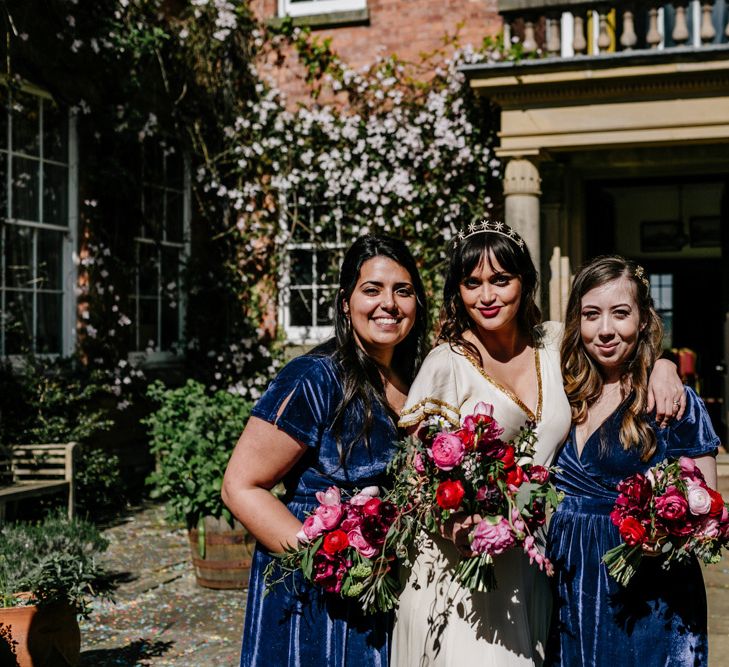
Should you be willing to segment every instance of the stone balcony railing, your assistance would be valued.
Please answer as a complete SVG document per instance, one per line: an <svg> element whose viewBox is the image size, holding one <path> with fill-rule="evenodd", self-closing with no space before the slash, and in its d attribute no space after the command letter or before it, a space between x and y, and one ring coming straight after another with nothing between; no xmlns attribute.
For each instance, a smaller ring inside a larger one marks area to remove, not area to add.
<svg viewBox="0 0 729 667"><path fill-rule="evenodd" d="M688 47L701 48L723 46L729 47L729 0L687 0L666 4L637 0L633 2L580 0L499 0L499 10L504 18L505 40L520 43L525 53L567 58L584 55L594 55L603 53Z"/></svg>

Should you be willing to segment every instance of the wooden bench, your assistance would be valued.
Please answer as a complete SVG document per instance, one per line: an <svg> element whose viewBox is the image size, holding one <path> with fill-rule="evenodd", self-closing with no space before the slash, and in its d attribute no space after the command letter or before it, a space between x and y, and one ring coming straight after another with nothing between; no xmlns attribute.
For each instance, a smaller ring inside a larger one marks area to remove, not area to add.
<svg viewBox="0 0 729 667"><path fill-rule="evenodd" d="M76 442L61 444L13 445L0 450L0 521L4 520L6 503L65 491L68 495L68 518L73 518L75 511L75 496L74 487Z"/></svg>

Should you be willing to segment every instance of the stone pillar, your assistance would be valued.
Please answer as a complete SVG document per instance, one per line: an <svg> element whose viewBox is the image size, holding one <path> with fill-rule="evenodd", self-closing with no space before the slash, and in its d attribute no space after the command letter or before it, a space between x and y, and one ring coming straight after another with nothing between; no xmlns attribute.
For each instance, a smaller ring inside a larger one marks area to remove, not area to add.
<svg viewBox="0 0 729 667"><path fill-rule="evenodd" d="M506 165L503 185L505 198L505 222L519 233L526 242L535 265L538 269L541 265L540 252L540 187L541 181L538 169L531 161L521 158L513 158Z"/></svg>

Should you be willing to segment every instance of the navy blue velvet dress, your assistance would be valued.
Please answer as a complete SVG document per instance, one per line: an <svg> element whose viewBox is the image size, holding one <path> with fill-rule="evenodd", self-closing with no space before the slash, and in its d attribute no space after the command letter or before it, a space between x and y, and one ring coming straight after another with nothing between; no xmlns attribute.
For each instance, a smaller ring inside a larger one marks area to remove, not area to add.
<svg viewBox="0 0 729 667"><path fill-rule="evenodd" d="M322 667L326 666L375 667L387 665L393 614L364 615L356 602L342 600L310 586L297 577L295 594L290 585L279 584L266 594L263 571L272 558L266 550L258 546L253 559L248 594L241 659L241 667ZM343 468L331 424L342 395L342 384L336 364L330 357L310 354L292 360L272 382L252 411L252 415L272 423L309 449L283 481L287 491L284 501L291 512L300 519L318 506L314 493L334 485L346 490L382 484L386 467L393 455L397 435L396 428L380 406L375 406L375 421L368 448L361 442L354 447ZM354 405L345 419L341 441L346 449L358 434L362 423L362 409ZM285 399L291 396L278 418L277 414Z"/></svg>
<svg viewBox="0 0 729 667"><path fill-rule="evenodd" d="M555 565L553 617L545 664L569 667L625 667L704 666L708 664L706 596L700 566L696 560L667 572L661 569L658 559L644 558L638 571L625 589L610 577L601 559L605 552L621 543L621 539L609 516L617 495L616 486L625 476L644 471L666 458L695 457L715 453L719 443L703 403L691 389L687 388L687 408L681 420L661 430L652 422L657 438L657 451L649 462L641 462L638 448L625 451L619 441L619 430L625 404L621 405L587 441L579 458L576 450L574 426L555 463L562 471L556 475L556 486L567 495L551 519L549 530L549 556ZM608 447L602 447L601 435Z"/></svg>

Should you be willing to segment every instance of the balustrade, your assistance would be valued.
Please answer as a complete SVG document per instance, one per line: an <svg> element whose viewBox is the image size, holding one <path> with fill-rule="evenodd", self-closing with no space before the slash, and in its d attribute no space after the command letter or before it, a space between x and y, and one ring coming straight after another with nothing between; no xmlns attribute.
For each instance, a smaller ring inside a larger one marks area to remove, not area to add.
<svg viewBox="0 0 729 667"><path fill-rule="evenodd" d="M623 51L659 49L674 47L700 47L710 45L729 45L729 0L678 0L667 5L637 0L633 2L580 0L501 0L499 6L505 21L505 34L508 39L520 43L525 54L542 54L553 57L564 57Z"/></svg>

